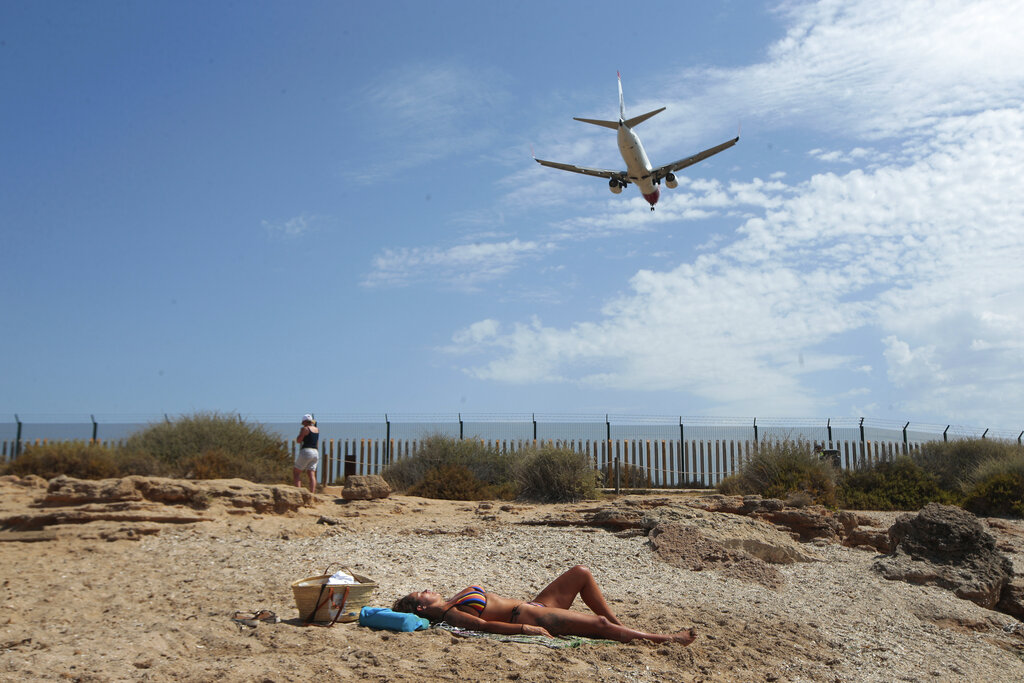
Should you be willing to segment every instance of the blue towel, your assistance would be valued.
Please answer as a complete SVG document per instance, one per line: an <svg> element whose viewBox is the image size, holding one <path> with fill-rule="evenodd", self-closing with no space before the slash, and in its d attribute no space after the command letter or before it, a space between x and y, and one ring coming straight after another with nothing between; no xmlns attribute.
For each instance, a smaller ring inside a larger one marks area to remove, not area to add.
<svg viewBox="0 0 1024 683"><path fill-rule="evenodd" d="M372 628L403 632L409 632L428 628L431 624L428 620L411 613L397 612L387 608L366 606L361 609L359 617L359 625Z"/></svg>

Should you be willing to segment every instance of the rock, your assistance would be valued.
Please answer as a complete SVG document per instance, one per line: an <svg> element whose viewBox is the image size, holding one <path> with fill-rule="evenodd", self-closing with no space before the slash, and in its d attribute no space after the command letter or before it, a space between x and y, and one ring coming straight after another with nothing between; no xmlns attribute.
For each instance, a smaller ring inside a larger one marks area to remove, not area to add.
<svg viewBox="0 0 1024 683"><path fill-rule="evenodd" d="M803 541L821 538L829 540L838 540L841 529L840 523L831 512L821 506L810 506L805 508L786 508L772 511L756 512L753 516L767 520L774 524L785 527L795 534Z"/></svg>
<svg viewBox="0 0 1024 683"><path fill-rule="evenodd" d="M845 546L855 548L865 548L871 550L876 550L883 553L891 553L893 548L890 539L888 530L858 527L851 530L843 537L842 544Z"/></svg>
<svg viewBox="0 0 1024 683"><path fill-rule="evenodd" d="M951 590L955 595L989 609L996 606L1013 574L1011 560L996 549L995 538L985 530L974 515L957 507L930 503L916 515L901 515L888 531L893 550L891 554L876 561L872 568L886 578L919 584L939 586Z"/></svg>
<svg viewBox="0 0 1024 683"><path fill-rule="evenodd" d="M651 545L660 559L672 565L693 571L701 571L707 569L720 571L724 575L743 580L755 582L770 588L779 588L783 583L783 577L774 567L740 550L730 549L707 537L695 526L671 523L655 527L650 533Z"/></svg>
<svg viewBox="0 0 1024 683"><path fill-rule="evenodd" d="M391 494L391 487L380 475L350 475L345 478L342 497L347 500L366 500L386 498Z"/></svg>
<svg viewBox="0 0 1024 683"><path fill-rule="evenodd" d="M47 506L59 506L143 500L143 496L136 486L136 480L142 477L128 477L120 479L84 480L61 475L49 481L47 491L40 504Z"/></svg>
<svg viewBox="0 0 1024 683"><path fill-rule="evenodd" d="M1024 621L1024 577L1017 577L1012 580L1004 587L999 601L996 606L996 609L1013 617L1020 621Z"/></svg>
<svg viewBox="0 0 1024 683"><path fill-rule="evenodd" d="M0 476L0 482L11 483L11 484L28 488L46 488L48 483L45 479L35 474L29 474L23 477L16 475L6 475Z"/></svg>

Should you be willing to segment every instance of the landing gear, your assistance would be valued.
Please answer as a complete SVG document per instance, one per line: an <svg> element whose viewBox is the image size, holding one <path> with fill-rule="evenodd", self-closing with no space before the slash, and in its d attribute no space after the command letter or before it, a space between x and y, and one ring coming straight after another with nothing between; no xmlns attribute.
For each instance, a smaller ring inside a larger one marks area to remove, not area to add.
<svg viewBox="0 0 1024 683"><path fill-rule="evenodd" d="M650 207L650 211L653 212L655 211L655 207L653 205Z"/></svg>

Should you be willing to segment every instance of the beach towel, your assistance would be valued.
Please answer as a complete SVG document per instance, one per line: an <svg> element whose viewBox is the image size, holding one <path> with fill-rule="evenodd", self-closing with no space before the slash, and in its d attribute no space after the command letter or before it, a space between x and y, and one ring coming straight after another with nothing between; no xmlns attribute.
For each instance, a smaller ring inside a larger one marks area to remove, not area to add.
<svg viewBox="0 0 1024 683"><path fill-rule="evenodd" d="M526 635L522 634L510 635L504 635L472 630L464 629L451 625L446 622L439 622L432 627L443 630L457 637L474 638L485 638L503 642L511 642L540 645L554 649L576 648L586 645L603 645L620 644L616 641L603 639L596 639L578 636L567 636L549 637L538 635Z"/></svg>

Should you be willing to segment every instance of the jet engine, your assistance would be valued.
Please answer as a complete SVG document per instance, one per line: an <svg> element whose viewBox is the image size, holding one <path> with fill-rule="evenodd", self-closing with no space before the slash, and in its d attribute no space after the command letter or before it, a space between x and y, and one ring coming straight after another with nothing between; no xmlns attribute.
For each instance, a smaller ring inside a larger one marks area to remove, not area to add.
<svg viewBox="0 0 1024 683"><path fill-rule="evenodd" d="M673 189L678 186L678 182L674 174L670 173L665 176L665 184L668 188Z"/></svg>
<svg viewBox="0 0 1024 683"><path fill-rule="evenodd" d="M613 194L617 194L621 193L623 186L618 179L612 178L609 182L609 189Z"/></svg>

